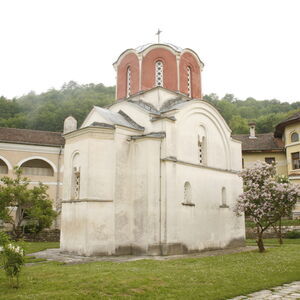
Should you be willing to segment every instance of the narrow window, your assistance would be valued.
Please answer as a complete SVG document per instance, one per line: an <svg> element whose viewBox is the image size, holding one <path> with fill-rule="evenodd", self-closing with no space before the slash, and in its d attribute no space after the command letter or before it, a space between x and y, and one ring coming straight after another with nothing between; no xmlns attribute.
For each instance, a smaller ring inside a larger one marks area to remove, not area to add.
<svg viewBox="0 0 300 300"><path fill-rule="evenodd" d="M189 204L193 203L192 202L192 199L191 186L189 182L185 182L184 187L184 203Z"/></svg>
<svg viewBox="0 0 300 300"><path fill-rule="evenodd" d="M191 78L191 68L189 67L187 67L187 80L188 96L191 97L192 97L192 93Z"/></svg>
<svg viewBox="0 0 300 300"><path fill-rule="evenodd" d="M291 138L291 142L298 142L299 140L299 136L297 132L293 132L295 133L292 133Z"/></svg>
<svg viewBox="0 0 300 300"><path fill-rule="evenodd" d="M270 164L274 164L275 162L275 157L266 157L265 160L266 163Z"/></svg>
<svg viewBox="0 0 300 300"><path fill-rule="evenodd" d="M163 62L161 61L157 61L155 65L155 84L156 86L160 86L163 87Z"/></svg>
<svg viewBox="0 0 300 300"><path fill-rule="evenodd" d="M222 205L223 207L227 206L227 200L226 197L227 199L226 192L226 188L224 187L222 187Z"/></svg>
<svg viewBox="0 0 300 300"><path fill-rule="evenodd" d="M199 134L198 139L198 146L199 162L200 164L204 164L206 160L204 159L206 159L205 154L206 141L204 136L200 136Z"/></svg>
<svg viewBox="0 0 300 300"><path fill-rule="evenodd" d="M74 157L73 156L72 169L71 188L71 198L74 199L80 199L80 174L79 157L79 153L76 153Z"/></svg>
<svg viewBox="0 0 300 300"><path fill-rule="evenodd" d="M201 165L203 162L203 138L205 137L202 137L202 141L200 137L199 136L198 141L198 145L199 157L199 161Z"/></svg>
<svg viewBox="0 0 300 300"><path fill-rule="evenodd" d="M243 170L245 166L244 163L244 158L242 158L242 166Z"/></svg>
<svg viewBox="0 0 300 300"><path fill-rule="evenodd" d="M292 161L292 169L299 169L300 167L300 159L299 152L294 152L296 153L291 153Z"/></svg>
<svg viewBox="0 0 300 300"><path fill-rule="evenodd" d="M128 98L131 94L131 70L129 66L127 69L127 90L126 95Z"/></svg>

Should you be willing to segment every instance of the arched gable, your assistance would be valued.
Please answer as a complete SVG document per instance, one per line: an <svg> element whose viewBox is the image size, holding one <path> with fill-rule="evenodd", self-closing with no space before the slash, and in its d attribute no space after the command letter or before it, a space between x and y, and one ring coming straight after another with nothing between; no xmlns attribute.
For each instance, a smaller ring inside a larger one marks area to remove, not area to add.
<svg viewBox="0 0 300 300"><path fill-rule="evenodd" d="M208 166L217 167L222 166L222 168L231 169L230 140L230 133L231 131L222 117L212 106L205 102L194 100L196 101L190 101L185 104L176 115L177 122L176 123L176 127L178 131L177 139L177 149L182 149L180 155L193 158L195 163L198 163L198 133L197 129L201 126L205 128L207 139L207 150L206 148L207 158L206 162ZM225 157L222 160L221 157Z"/></svg>
<svg viewBox="0 0 300 300"><path fill-rule="evenodd" d="M164 74L163 79L163 87L167 89L173 90L177 90L177 68L176 55L167 47L155 47L148 52L144 54L142 65L142 85L141 89L146 90L155 87L155 65L157 61L161 61L163 64L163 70Z"/></svg>
<svg viewBox="0 0 300 300"><path fill-rule="evenodd" d="M139 67L139 62L137 54L133 51L131 51L127 53L118 61L117 70L117 99L122 99L127 97L127 83L128 67L130 70L130 93L131 95L136 94L139 90L139 78L140 74Z"/></svg>
<svg viewBox="0 0 300 300"><path fill-rule="evenodd" d="M180 59L179 67L180 81L180 92L181 92L188 95L189 94L188 83L188 77L189 75L188 68L191 72L190 76L191 86L191 97L194 98L201 98L201 67L199 59L191 52L189 51L185 51L181 54Z"/></svg>

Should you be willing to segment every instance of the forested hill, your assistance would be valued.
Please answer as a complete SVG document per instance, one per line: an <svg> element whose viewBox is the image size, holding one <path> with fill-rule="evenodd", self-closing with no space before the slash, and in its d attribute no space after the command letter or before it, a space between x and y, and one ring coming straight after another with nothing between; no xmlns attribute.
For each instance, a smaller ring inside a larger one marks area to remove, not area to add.
<svg viewBox="0 0 300 300"><path fill-rule="evenodd" d="M101 106L105 106L113 103L115 95L115 87L107 87L102 84L89 84L81 85L73 81L63 85L60 90L52 89L44 93L36 94L33 92L18 98L12 99L7 99L4 97L0 97L0 127L7 127L22 128L55 131L62 131L64 119L70 115L74 116L80 125L88 113L94 105ZM287 117L300 109L300 102L296 102L291 104L277 100L265 100L261 101L251 98L244 100L238 100L232 94L228 94L221 98L214 94L204 95L204 99L216 107L224 117L234 133L248 133L248 121L255 121L257 124L257 133L263 133L273 131L275 125Z"/></svg>

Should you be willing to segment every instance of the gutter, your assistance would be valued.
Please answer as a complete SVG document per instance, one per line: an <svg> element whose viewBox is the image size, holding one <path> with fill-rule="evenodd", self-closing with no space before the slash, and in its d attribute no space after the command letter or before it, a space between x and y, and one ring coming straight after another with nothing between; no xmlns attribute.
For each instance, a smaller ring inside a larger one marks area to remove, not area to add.
<svg viewBox="0 0 300 300"><path fill-rule="evenodd" d="M56 195L55 199L56 203L56 210L60 215L61 210L60 203L59 204L60 194L60 178L61 160L62 150L62 146L60 146L60 148L57 161L57 178L56 191ZM55 226L56 228L58 227L57 220L57 218L55 222Z"/></svg>

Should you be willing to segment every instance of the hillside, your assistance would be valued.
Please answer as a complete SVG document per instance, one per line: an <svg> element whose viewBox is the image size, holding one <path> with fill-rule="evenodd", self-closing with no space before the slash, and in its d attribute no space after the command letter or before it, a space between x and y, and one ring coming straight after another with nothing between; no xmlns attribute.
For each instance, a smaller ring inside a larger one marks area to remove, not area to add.
<svg viewBox="0 0 300 300"><path fill-rule="evenodd" d="M64 118L72 114L77 120L80 125L85 117L94 105L103 106L113 103L115 95L115 87L107 87L102 84L87 84L81 85L71 80L68 84L64 84L60 90L51 89L44 93L36 94L32 92L19 98L9 99L0 96L0 127L8 127L23 128L53 131L62 131ZM248 133L248 121L255 121L257 124L257 133L264 133L273 131L275 125L288 116L294 113L300 109L300 102L295 102L291 104L277 100L257 100L253 98L248 98L245 100L236 99L233 94L227 94L223 98L219 98L216 94L204 95L204 99L216 107L223 116L233 131L233 133Z"/></svg>

